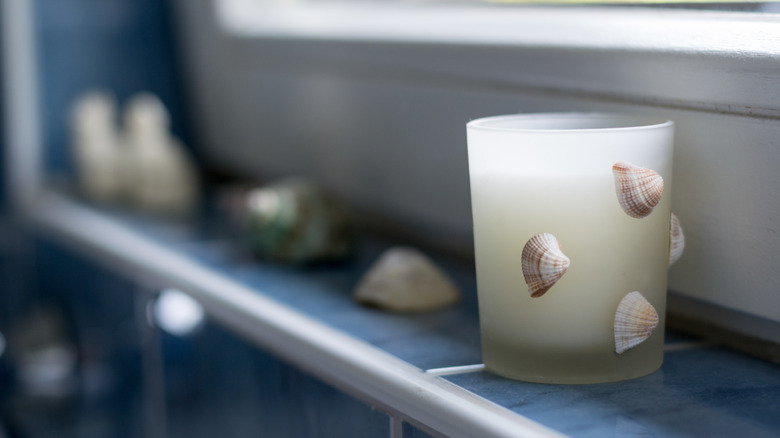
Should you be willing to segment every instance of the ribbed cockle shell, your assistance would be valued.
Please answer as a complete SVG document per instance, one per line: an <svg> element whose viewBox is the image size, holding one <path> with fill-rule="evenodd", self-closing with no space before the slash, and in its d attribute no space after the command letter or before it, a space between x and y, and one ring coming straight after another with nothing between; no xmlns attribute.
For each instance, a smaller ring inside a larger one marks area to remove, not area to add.
<svg viewBox="0 0 780 438"><path fill-rule="evenodd" d="M564 274L570 265L570 260L563 252L555 236L549 233L541 233L531 238L524 246L521 258L522 262L522 270L525 281L528 286L531 297L539 297L545 294Z"/></svg>
<svg viewBox="0 0 780 438"><path fill-rule="evenodd" d="M663 178L655 171L623 162L613 164L613 173L617 197L621 207L628 215L634 218L642 218L648 216L659 202L662 196L664 187Z"/></svg>
<svg viewBox="0 0 780 438"><path fill-rule="evenodd" d="M626 295L620 302L615 314L614 325L615 346L617 354L621 354L638 345L650 337L659 322L659 318L655 309L645 298L640 292L634 291Z"/></svg>
<svg viewBox="0 0 780 438"><path fill-rule="evenodd" d="M671 213L670 230L670 243L669 266L673 265L681 256L684 250L685 242L685 238L679 220L673 212Z"/></svg>

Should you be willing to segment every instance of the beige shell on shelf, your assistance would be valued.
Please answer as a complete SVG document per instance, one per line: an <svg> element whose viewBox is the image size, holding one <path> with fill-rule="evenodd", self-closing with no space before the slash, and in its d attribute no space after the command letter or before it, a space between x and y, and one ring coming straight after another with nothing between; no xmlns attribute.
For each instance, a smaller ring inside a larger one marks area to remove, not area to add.
<svg viewBox="0 0 780 438"><path fill-rule="evenodd" d="M431 259L416 249L405 247L394 247L385 251L369 269L356 286L353 298L362 304L399 312L416 312L432 310L448 306L459 301L461 292L452 282L434 263Z"/></svg>
<svg viewBox="0 0 780 438"><path fill-rule="evenodd" d="M628 294L621 300L615 313L614 326L615 347L618 354L621 354L638 345L650 337L659 322L659 318L655 309L645 298L640 292L635 291Z"/></svg>
<svg viewBox="0 0 780 438"><path fill-rule="evenodd" d="M541 233L531 238L524 246L521 258L522 262L522 270L525 281L528 286L530 295L535 298L544 295L565 273L570 265L570 259L563 253L562 249L555 236L549 233Z"/></svg>
<svg viewBox="0 0 780 438"><path fill-rule="evenodd" d="M670 230L670 243L669 266L671 267L681 256L684 250L685 244L685 237L679 220L673 212L671 213Z"/></svg>
<svg viewBox="0 0 780 438"><path fill-rule="evenodd" d="M655 171L623 162L613 164L613 173L617 197L621 207L628 215L634 218L642 218L648 216L659 202L662 196L664 187L663 178Z"/></svg>

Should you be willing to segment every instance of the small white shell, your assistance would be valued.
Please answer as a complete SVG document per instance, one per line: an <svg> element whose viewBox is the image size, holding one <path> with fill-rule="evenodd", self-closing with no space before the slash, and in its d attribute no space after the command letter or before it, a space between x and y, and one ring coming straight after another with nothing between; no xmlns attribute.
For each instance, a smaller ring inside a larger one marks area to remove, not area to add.
<svg viewBox="0 0 780 438"><path fill-rule="evenodd" d="M353 296L356 301L367 305L398 312L415 312L432 310L455 304L460 298L461 292L440 269L425 255L416 249L404 247L394 247L385 251L365 274L356 287Z"/></svg>
<svg viewBox="0 0 780 438"><path fill-rule="evenodd" d="M616 352L620 354L638 345L650 337L659 322L659 318L655 309L645 298L640 292L635 291L628 294L621 300L615 313L614 326L614 332Z"/></svg>
<svg viewBox="0 0 780 438"><path fill-rule="evenodd" d="M673 212L671 213L670 230L670 244L669 265L670 267L680 258L683 253L685 245L685 237L679 220Z"/></svg>
<svg viewBox="0 0 780 438"><path fill-rule="evenodd" d="M621 207L628 215L634 218L642 218L648 216L659 202L662 196L664 187L663 178L655 171L623 162L613 164L613 172L617 197Z"/></svg>
<svg viewBox="0 0 780 438"><path fill-rule="evenodd" d="M532 237L524 246L521 258L523 275L531 296L535 298L544 295L565 273L570 265L570 260L563 252L555 236L549 233L542 233Z"/></svg>

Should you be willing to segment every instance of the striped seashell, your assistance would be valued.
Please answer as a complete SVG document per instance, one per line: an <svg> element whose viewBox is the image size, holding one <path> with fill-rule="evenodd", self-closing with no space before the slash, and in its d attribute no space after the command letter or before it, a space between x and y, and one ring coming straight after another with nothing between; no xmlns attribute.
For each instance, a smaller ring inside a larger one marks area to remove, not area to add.
<svg viewBox="0 0 780 438"><path fill-rule="evenodd" d="M563 252L555 236L549 233L541 233L531 238L524 246L521 258L523 275L531 296L535 298L543 295L563 276L570 265L570 260Z"/></svg>
<svg viewBox="0 0 780 438"><path fill-rule="evenodd" d="M638 345L650 337L659 322L659 318L655 309L645 298L640 292L635 291L629 293L621 300L615 313L614 326L615 347L618 354L621 354Z"/></svg>
<svg viewBox="0 0 780 438"><path fill-rule="evenodd" d="M634 218L642 218L648 216L659 202L662 196L664 186L662 177L655 171L623 162L617 162L612 168L615 181L616 194L621 207L628 215Z"/></svg>
<svg viewBox="0 0 780 438"><path fill-rule="evenodd" d="M671 213L670 230L670 242L669 267L671 267L681 256L684 250L685 244L685 237L681 226L679 220L673 212Z"/></svg>

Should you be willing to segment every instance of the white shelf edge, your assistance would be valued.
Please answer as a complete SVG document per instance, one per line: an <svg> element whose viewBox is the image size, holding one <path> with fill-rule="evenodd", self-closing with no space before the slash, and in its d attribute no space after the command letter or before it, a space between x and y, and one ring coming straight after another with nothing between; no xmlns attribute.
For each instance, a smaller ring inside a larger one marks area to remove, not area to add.
<svg viewBox="0 0 780 438"><path fill-rule="evenodd" d="M427 373L373 346L311 319L289 307L267 297L169 249L92 210L81 206L56 193L43 193L37 202L25 213L34 229L59 240L122 273L159 286L176 287L189 294L203 305L210 317L317 377L377 407L397 413L447 436L558 437L559 433L463 389L439 377Z"/></svg>

